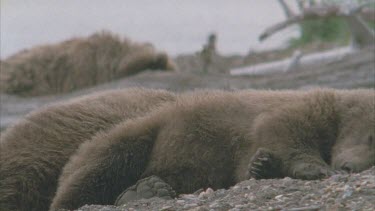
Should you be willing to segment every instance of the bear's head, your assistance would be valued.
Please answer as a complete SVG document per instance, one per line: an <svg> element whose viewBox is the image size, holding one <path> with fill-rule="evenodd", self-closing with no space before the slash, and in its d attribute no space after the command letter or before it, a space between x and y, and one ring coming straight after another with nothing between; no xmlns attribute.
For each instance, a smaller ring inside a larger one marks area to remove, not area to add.
<svg viewBox="0 0 375 211"><path fill-rule="evenodd" d="M375 95L373 90L367 95L359 93L357 97L353 97L348 100L340 110L340 120L337 139L333 150L331 163L334 169L339 170L344 170L350 172L359 172L367 169L374 165L375 165Z"/></svg>

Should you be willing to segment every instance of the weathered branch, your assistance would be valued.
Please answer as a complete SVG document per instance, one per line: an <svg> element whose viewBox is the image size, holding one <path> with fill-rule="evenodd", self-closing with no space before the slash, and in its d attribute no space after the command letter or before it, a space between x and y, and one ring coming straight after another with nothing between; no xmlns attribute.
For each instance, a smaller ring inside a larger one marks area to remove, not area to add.
<svg viewBox="0 0 375 211"><path fill-rule="evenodd" d="M262 41L264 40L275 33L287 27L296 23L297 23L311 19L324 18L335 16L338 16L339 10L340 9L336 6L328 7L319 7L315 6L315 7L306 8L304 9L302 14L295 15L282 22L276 24L272 26L267 29L260 35L259 39Z"/></svg>
<svg viewBox="0 0 375 211"><path fill-rule="evenodd" d="M259 36L259 40L263 41L264 40L272 35L277 32L293 24L312 19L320 19L332 17L345 17L350 20L348 22L350 25L354 24L355 25L359 24L359 26L350 27L354 30L358 30L361 32L367 33L366 37L370 37L374 35L369 28L360 20L358 20L356 13L365 14L361 16L367 20L371 20L375 19L375 10L371 9L363 8L369 3L364 3L352 9L350 8L345 10L338 5L322 5L312 6L307 8L303 8L302 13L300 14L294 15L290 17L286 20L282 22L276 24L268 28ZM358 31L352 31L353 34L358 34Z"/></svg>
<svg viewBox="0 0 375 211"><path fill-rule="evenodd" d="M286 3L284 0L278 0L287 18L289 18L293 16L294 16L294 12L292 10Z"/></svg>

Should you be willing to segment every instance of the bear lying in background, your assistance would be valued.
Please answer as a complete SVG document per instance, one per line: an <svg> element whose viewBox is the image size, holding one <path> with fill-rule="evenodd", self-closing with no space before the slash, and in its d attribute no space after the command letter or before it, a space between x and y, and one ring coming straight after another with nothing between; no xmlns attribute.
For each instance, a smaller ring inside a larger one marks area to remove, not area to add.
<svg viewBox="0 0 375 211"><path fill-rule="evenodd" d="M133 89L113 92L109 95L92 96L59 105L31 114L24 120L5 132L1 140L0 187L0 207L6 210L47 210L51 202L51 211L61 208L74 209L86 204L113 204L120 193L141 180L158 176L178 193L189 193L201 188L226 188L250 177L261 178L273 178L286 176L302 179L320 179L333 174L337 170L356 172L364 170L375 164L375 145L374 141L375 117L375 90L342 90L322 89L307 91L199 91L175 95L169 92Z"/></svg>
<svg viewBox="0 0 375 211"><path fill-rule="evenodd" d="M120 79L147 70L158 70L169 71L176 70L177 66L167 54L158 50L152 45L148 43L140 43L132 41L126 38L122 38L108 31L101 31L87 37L80 37L74 38L55 44L38 46L19 52L0 62L0 92L14 95L25 96L35 96L67 93L77 90Z"/></svg>

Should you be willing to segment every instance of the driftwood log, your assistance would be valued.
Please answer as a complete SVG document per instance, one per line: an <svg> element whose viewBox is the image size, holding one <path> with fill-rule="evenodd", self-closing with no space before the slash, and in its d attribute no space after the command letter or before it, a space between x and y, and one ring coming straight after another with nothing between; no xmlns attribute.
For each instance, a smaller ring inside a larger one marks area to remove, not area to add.
<svg viewBox="0 0 375 211"><path fill-rule="evenodd" d="M371 21L375 20L375 9L366 7L370 2L366 2L361 4L333 4L329 5L323 4L314 4L315 1L298 1L300 10L300 13L297 14L291 10L284 0L278 0L284 12L287 19L268 28L258 37L261 41L266 39L277 32L291 25L296 24L308 20L329 18L332 17L343 17L346 21L348 23L351 34L351 45L343 48L334 49L327 51L310 54L306 55L302 55L300 51L296 50L292 57L281 60L244 67L242 67L230 70L230 75L264 75L279 72L285 72L295 70L302 66L303 67L318 63L323 64L341 60L347 56L357 52L358 49L364 48L375 44L375 38L374 31L365 23L364 19ZM306 7L306 2L308 3L308 7Z"/></svg>

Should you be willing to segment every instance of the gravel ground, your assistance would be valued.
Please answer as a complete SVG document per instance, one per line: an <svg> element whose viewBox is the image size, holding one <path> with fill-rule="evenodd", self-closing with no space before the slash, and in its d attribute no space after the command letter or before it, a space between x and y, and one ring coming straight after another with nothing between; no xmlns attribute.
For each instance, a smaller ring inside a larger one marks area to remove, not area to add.
<svg viewBox="0 0 375 211"><path fill-rule="evenodd" d="M128 203L119 207L111 206L86 205L79 209L81 211L114 211L137 210L141 211L156 210L188 210L192 211L221 210L229 210L233 211L248 210L277 210L300 211L327 210L325 211L338 210L375 210L375 167L357 174L342 174L334 175L327 179L311 181L298 180L289 178L279 179L258 180L252 179L239 183L227 190L221 189L214 191L210 189L203 191L198 191L194 194L183 194L172 200L165 200L157 198L145 199Z"/></svg>

